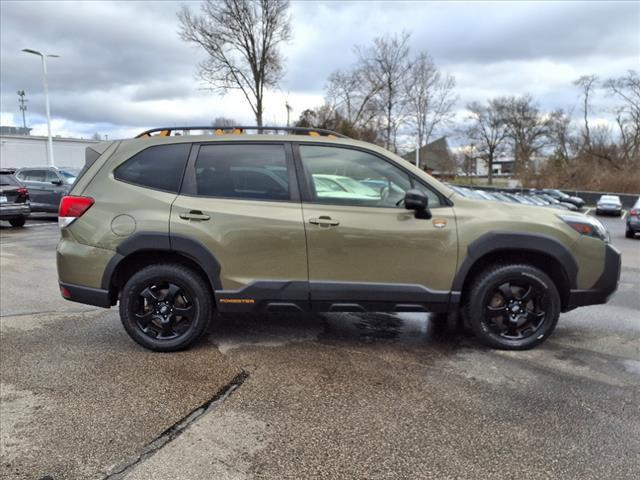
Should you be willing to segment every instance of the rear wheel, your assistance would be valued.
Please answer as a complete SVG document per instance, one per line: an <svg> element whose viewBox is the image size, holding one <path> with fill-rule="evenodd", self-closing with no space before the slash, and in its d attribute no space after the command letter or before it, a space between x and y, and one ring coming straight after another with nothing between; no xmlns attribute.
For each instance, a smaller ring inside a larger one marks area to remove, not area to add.
<svg viewBox="0 0 640 480"><path fill-rule="evenodd" d="M502 265L487 269L474 280L468 292L465 306L467 317L474 333L483 343L496 348L514 350L519 350L531 348L543 342L554 330L558 320L561 306L559 293L553 281L542 271L532 266L524 265Z"/></svg>
<svg viewBox="0 0 640 480"><path fill-rule="evenodd" d="M634 238L634 232L628 228L627 228L625 233L625 237L628 238Z"/></svg>
<svg viewBox="0 0 640 480"><path fill-rule="evenodd" d="M10 225L14 227L22 227L24 226L26 222L26 218L24 217L21 217L17 218L13 218L9 220Z"/></svg>
<svg viewBox="0 0 640 480"><path fill-rule="evenodd" d="M174 351L186 348L195 342L205 331L213 311L212 297L205 280L196 272L181 265L173 264L160 264L146 267L135 274L129 279L121 291L120 304L120 316L125 329L132 339L146 348L157 351Z"/></svg>

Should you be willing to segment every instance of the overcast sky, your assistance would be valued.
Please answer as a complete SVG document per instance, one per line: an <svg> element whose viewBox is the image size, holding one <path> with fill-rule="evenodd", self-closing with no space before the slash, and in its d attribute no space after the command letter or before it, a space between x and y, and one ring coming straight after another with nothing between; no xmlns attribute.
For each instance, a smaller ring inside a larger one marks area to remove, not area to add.
<svg viewBox="0 0 640 480"><path fill-rule="evenodd" d="M287 74L280 90L268 93L265 124L286 124L285 98L289 99L295 117L304 109L322 104L324 81L334 69L348 67L354 60L353 45L366 44L379 35L409 30L412 51L428 50L441 70L456 77L459 110L468 102L506 94L531 93L544 109L577 107L579 94L571 82L581 75L594 73L604 78L620 75L629 69L640 69L640 2L528 2L292 2L293 41L284 47ZM198 9L198 2L111 2L4 1L0 3L0 108L2 125L22 125L16 90L26 90L28 100L27 123L36 133L45 134L43 90L40 59L20 51L24 47L62 56L48 61L49 83L54 135L90 137L95 131L113 137L130 136L148 127L184 124L209 124L215 117L226 116L248 124L255 123L250 109L236 93L222 97L203 89L195 79L196 65L203 56L196 48L179 40L176 13L182 3ZM595 99L596 115L605 118L610 100L602 94Z"/></svg>

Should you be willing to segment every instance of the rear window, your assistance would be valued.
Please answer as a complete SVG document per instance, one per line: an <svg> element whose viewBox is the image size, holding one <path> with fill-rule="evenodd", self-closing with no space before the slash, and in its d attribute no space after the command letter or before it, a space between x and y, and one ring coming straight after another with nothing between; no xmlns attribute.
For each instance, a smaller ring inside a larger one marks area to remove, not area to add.
<svg viewBox="0 0 640 480"><path fill-rule="evenodd" d="M283 145L264 145L225 144L221 145L204 145L200 149L196 163L196 189L197 195L213 197L239 198L261 200L286 200L290 199L289 188L289 174L285 151Z"/></svg>
<svg viewBox="0 0 640 480"><path fill-rule="evenodd" d="M150 147L138 153L117 168L114 173L116 179L144 187L176 193L178 193L191 146L190 144L170 144Z"/></svg>
<svg viewBox="0 0 640 480"><path fill-rule="evenodd" d="M6 173L1 173L0 176L0 186L19 186L20 184L17 180L12 174Z"/></svg>

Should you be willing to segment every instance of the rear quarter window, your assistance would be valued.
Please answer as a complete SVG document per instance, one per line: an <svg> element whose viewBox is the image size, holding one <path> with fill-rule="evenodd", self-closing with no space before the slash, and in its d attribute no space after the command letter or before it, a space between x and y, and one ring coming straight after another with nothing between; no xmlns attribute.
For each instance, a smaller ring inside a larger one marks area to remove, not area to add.
<svg viewBox="0 0 640 480"><path fill-rule="evenodd" d="M191 144L174 144L170 145L160 145L150 147L136 154L119 166L114 172L114 177L118 180L144 187L176 193L179 191Z"/></svg>
<svg viewBox="0 0 640 480"><path fill-rule="evenodd" d="M1 174L0 175L0 186L20 186L20 182L11 174L7 173L3 173Z"/></svg>

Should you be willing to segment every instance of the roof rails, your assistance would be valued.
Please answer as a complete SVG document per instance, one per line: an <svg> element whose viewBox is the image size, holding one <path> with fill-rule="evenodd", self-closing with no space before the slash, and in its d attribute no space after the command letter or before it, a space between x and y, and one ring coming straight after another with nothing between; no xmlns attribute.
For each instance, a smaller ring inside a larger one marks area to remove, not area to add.
<svg viewBox="0 0 640 480"><path fill-rule="evenodd" d="M242 134L248 131L257 131L257 133L276 132L284 132L292 134L315 136L324 136L334 138L350 138L342 134L332 131L324 129L293 127L281 127L265 126L261 127L253 126L182 126L180 127L161 127L147 130L137 135L135 138L141 138L155 136L171 136L172 133L179 132L186 132L194 130L207 131L213 131L216 135L231 134Z"/></svg>

